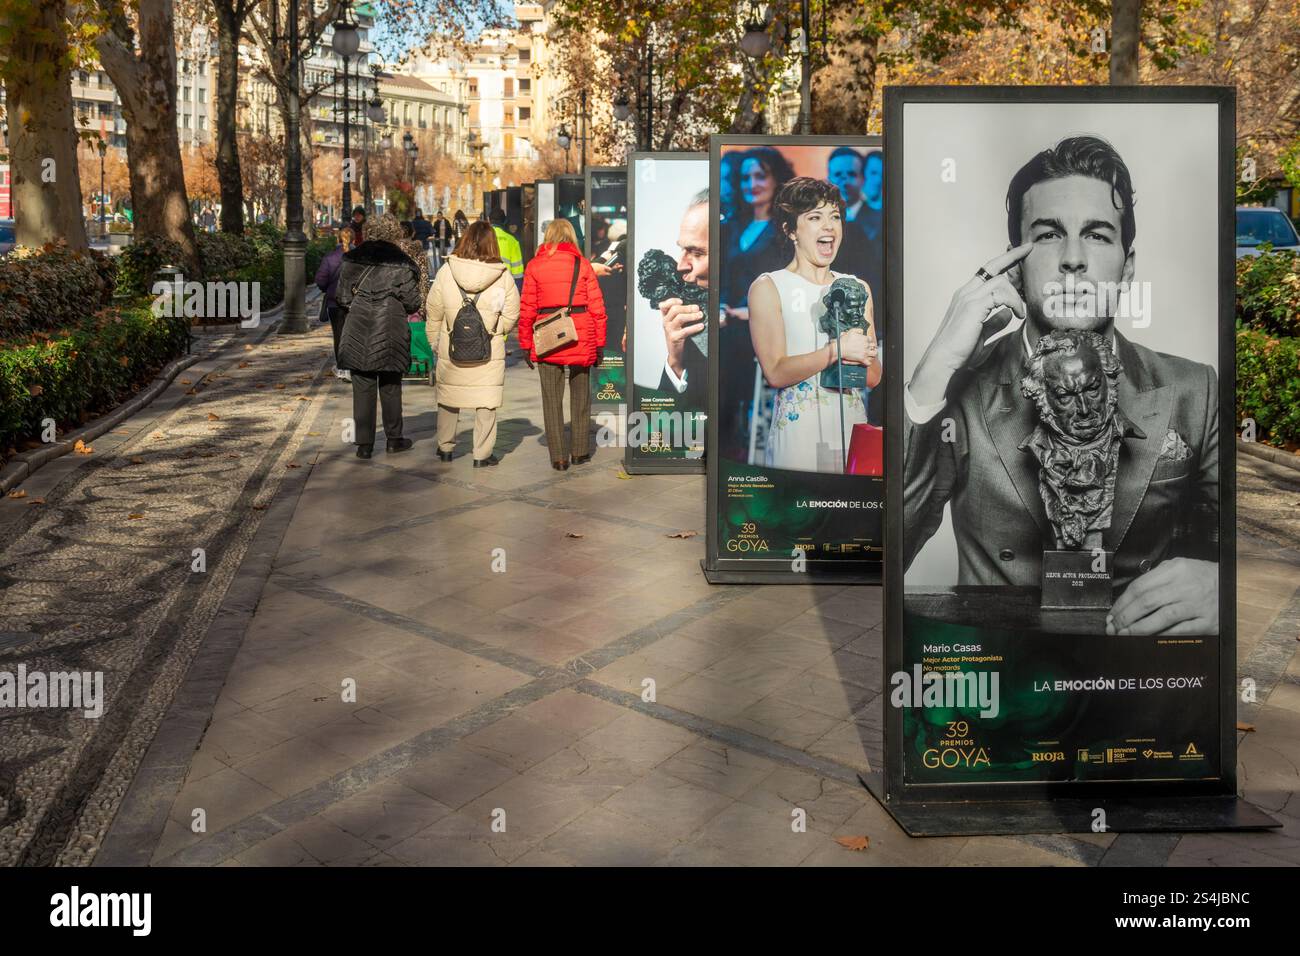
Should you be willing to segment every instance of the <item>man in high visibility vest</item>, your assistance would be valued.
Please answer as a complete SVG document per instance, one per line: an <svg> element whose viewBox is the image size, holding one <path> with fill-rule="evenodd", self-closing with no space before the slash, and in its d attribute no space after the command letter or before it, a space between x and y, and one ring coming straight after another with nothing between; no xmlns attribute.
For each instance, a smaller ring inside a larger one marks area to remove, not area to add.
<svg viewBox="0 0 1300 956"><path fill-rule="evenodd" d="M497 238L502 260L509 268L516 285L522 293L524 270L521 247L517 239L505 228L506 216L504 210L497 208L492 211L490 219Z"/></svg>

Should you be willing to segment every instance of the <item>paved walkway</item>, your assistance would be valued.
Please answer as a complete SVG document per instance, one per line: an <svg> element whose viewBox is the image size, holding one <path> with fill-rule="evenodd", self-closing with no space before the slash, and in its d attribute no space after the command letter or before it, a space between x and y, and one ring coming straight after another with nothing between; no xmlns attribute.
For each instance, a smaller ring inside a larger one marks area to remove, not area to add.
<svg viewBox="0 0 1300 956"><path fill-rule="evenodd" d="M559 474L548 467L535 372L511 366L495 469L471 469L467 433L450 464L435 459L432 391L413 384L404 393L411 453L359 462L341 438L351 390L322 372L326 332L229 351L192 397L178 387L121 441L67 467L39 506L0 501L0 572L13 578L0 626L3 663L55 651L111 667L110 711L99 722L23 715L24 746L0 749L0 861L189 865L636 864L947 864L1300 863L1300 665L1296 551L1260 536L1242 514L1240 672L1257 680L1258 703L1244 706L1240 772L1246 798L1281 814L1286 829L1266 834L907 839L857 783L857 774L881 763L880 592L846 587L710 587L702 580L703 478L622 475L617 452L599 449L593 463ZM1300 484L1276 465L1240 458L1243 510L1294 516ZM207 574L190 572L190 550L208 542ZM835 836L869 835L868 852L845 850ZM806 812L807 832L793 832L793 810Z"/></svg>

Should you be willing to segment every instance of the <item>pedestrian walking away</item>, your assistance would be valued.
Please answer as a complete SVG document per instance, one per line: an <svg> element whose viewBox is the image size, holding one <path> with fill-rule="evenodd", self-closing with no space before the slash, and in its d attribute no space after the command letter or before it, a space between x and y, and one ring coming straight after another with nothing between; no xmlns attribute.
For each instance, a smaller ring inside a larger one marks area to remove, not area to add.
<svg viewBox="0 0 1300 956"><path fill-rule="evenodd" d="M436 331L439 362L436 387L438 456L442 461L452 461L460 409L474 409L473 464L475 468L499 464L493 453L497 434L497 412L504 398L506 339L520 317L520 296L507 267L502 260L494 232L486 223L473 223L437 275L427 301L426 313L430 333ZM484 335L489 337L485 356L477 345Z"/></svg>
<svg viewBox="0 0 1300 956"><path fill-rule="evenodd" d="M501 252L501 257L509 269L518 289L522 292L524 269L522 252L519 241L506 229L506 216L504 210L494 209L491 215L492 226Z"/></svg>
<svg viewBox="0 0 1300 956"><path fill-rule="evenodd" d="M603 297L590 262L580 253L572 226L566 219L555 219L548 225L540 248L525 270L519 325L519 342L530 368L537 368L542 389L544 426L553 469L560 470L591 460L590 368L601 360L606 334L606 315ZM547 333L548 321L566 326L571 319L576 341L555 347L556 337ZM569 382L572 459L564 431L563 400L566 374ZM538 335L543 339L543 352L537 352Z"/></svg>
<svg viewBox="0 0 1300 956"><path fill-rule="evenodd" d="M367 240L343 256L336 294L342 319L338 364L351 372L357 458L369 459L372 455L376 424L376 392L381 404L387 451L395 453L409 449L413 443L402 435L401 377L409 367L411 330L407 319L421 308L420 272L417 265L400 246L401 228L395 217L385 213L367 224Z"/></svg>
<svg viewBox="0 0 1300 956"><path fill-rule="evenodd" d="M350 379L350 374L338 366L339 343L342 326L337 299L337 289L344 256L353 247L353 233L351 229L341 229L338 235L338 245L323 257L314 279L316 285L323 292L320 322L328 321L331 325L335 362L335 376L346 380Z"/></svg>

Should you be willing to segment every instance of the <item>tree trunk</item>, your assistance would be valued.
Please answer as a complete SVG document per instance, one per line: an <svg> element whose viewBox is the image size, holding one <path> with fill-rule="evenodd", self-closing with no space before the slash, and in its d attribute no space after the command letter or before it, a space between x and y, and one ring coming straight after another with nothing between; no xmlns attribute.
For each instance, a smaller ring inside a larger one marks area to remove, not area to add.
<svg viewBox="0 0 1300 956"><path fill-rule="evenodd" d="M172 0L138 0L138 56L135 52L130 26L120 12L110 20L110 28L99 35L96 44L104 69L108 72L121 97L126 129L134 222L137 236L167 238L179 244L186 273L201 278L202 272L183 176L176 122L176 65Z"/></svg>
<svg viewBox="0 0 1300 956"><path fill-rule="evenodd" d="M1112 0L1111 5L1112 18L1109 69L1109 80L1111 85L1137 85L1139 81L1139 58L1141 23L1141 0Z"/></svg>
<svg viewBox="0 0 1300 956"><path fill-rule="evenodd" d="M828 62L813 75L812 94L813 104L812 131L816 134L867 134L875 90L879 36L875 29L860 20L856 4L846 5L841 1L832 8L831 40L828 44Z"/></svg>
<svg viewBox="0 0 1300 956"><path fill-rule="evenodd" d="M763 116L762 111L758 106L755 90L753 84L747 84L741 93L734 118L728 132L735 134L753 134L762 132L763 122Z"/></svg>
<svg viewBox="0 0 1300 956"><path fill-rule="evenodd" d="M310 116L307 98L304 97L300 120L301 144L302 190L304 215L303 230L309 241L315 237L315 214L314 153L311 137L314 126ZM342 217L345 222L349 219L349 213L345 211Z"/></svg>
<svg viewBox="0 0 1300 956"><path fill-rule="evenodd" d="M238 89L238 43L240 30L246 14L239 0L212 0L218 25L217 115L216 120L217 144L216 163L221 196L221 231L241 235L244 230L242 179L236 134L236 120Z"/></svg>
<svg viewBox="0 0 1300 956"><path fill-rule="evenodd" d="M7 116L10 129L12 188L17 244L34 248L63 238L71 248L87 249L81 198L69 70L67 66L66 11L63 0L54 0L40 4L35 14L36 28L13 40L13 60L27 65L17 71L7 70Z"/></svg>

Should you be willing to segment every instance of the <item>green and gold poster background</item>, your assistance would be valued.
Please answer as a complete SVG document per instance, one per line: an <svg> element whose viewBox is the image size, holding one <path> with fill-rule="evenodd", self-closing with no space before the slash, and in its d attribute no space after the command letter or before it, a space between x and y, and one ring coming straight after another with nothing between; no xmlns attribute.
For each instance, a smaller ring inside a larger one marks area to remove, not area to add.
<svg viewBox="0 0 1300 956"><path fill-rule="evenodd" d="M978 627L942 621L904 611L904 666L890 678L890 706L901 706L905 783L914 784L1076 782L1202 779L1220 775L1218 716L1218 641L1214 638L1108 636ZM900 698L899 673L914 691L920 673L983 675L987 689L996 673L996 716L969 699L964 706L915 706L916 701Z"/></svg>
<svg viewBox="0 0 1300 956"><path fill-rule="evenodd" d="M595 263L607 258L613 274L598 277L607 316L606 342L602 360L592 372L593 406L597 408L615 407L626 402L626 365L622 342L626 325L627 301L625 248L627 235L627 173L625 168L590 168L587 173L586 255Z"/></svg>

